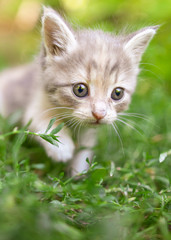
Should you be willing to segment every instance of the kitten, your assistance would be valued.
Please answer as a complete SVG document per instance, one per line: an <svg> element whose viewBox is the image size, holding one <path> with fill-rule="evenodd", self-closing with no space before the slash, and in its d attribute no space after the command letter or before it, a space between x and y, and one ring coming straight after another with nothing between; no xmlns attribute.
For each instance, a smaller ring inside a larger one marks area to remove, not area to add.
<svg viewBox="0 0 171 240"><path fill-rule="evenodd" d="M33 119L29 129L36 132L44 132L50 120L54 116L58 117L53 127L64 121L67 125L59 133L61 143L58 147L54 146L40 138L36 138L44 147L48 155L53 159L57 161L67 161L72 159L71 164L72 175L82 171L87 168L86 158L92 159L92 148L96 143L96 139L95 126L102 124L112 124L117 118L118 113L127 109L136 86L136 78L139 72L138 64L144 51L157 30L158 26L147 27L126 36L116 36L110 33L105 33L99 30L86 30L74 31L64 20L61 16L52 9L44 7L42 19L42 45L40 54L33 63L17 68L5 71L0 76L0 111L5 117L20 107L24 112L22 121L24 125L31 119ZM75 154L75 145L71 135L72 129L80 131L83 125L87 125L80 133L79 144L85 148Z"/></svg>

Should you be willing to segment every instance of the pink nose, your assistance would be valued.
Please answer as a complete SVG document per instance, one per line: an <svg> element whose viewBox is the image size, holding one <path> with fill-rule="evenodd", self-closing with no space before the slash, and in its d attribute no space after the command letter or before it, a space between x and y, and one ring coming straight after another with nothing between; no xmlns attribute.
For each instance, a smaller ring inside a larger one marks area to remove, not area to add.
<svg viewBox="0 0 171 240"><path fill-rule="evenodd" d="M106 115L106 111L97 112L93 112L92 110L92 115L98 120L103 119Z"/></svg>

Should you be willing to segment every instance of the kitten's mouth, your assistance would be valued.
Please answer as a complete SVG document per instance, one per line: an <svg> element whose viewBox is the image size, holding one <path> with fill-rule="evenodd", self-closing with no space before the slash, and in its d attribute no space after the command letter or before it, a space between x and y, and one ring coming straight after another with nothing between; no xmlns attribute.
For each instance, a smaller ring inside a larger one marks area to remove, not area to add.
<svg viewBox="0 0 171 240"><path fill-rule="evenodd" d="M101 120L97 120L93 122L91 122L91 125L101 125L103 123L99 121Z"/></svg>

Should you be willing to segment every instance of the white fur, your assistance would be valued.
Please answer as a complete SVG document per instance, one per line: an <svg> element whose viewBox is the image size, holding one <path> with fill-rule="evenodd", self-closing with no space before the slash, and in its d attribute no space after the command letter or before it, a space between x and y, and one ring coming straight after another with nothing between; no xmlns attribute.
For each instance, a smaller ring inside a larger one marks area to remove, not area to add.
<svg viewBox="0 0 171 240"><path fill-rule="evenodd" d="M67 162L68 161L72 159L74 154L75 147L73 142L71 138L72 137L69 137L68 133L63 130L61 130L59 134L58 134L60 142L58 147L51 144L42 139L39 139L40 142L44 147L46 151L48 156L52 158L52 160L57 161Z"/></svg>

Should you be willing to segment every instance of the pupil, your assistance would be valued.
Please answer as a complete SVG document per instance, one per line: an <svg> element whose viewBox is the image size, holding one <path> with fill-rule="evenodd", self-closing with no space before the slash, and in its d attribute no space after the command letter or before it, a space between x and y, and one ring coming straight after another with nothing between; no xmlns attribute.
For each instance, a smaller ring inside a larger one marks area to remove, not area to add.
<svg viewBox="0 0 171 240"><path fill-rule="evenodd" d="M81 87L80 85L78 89L79 93L82 93L84 89L83 90L82 85Z"/></svg>

